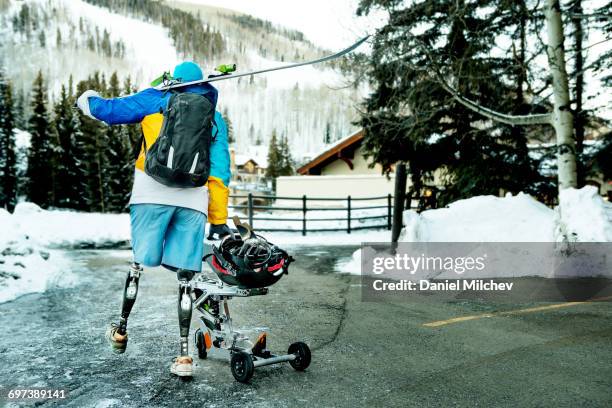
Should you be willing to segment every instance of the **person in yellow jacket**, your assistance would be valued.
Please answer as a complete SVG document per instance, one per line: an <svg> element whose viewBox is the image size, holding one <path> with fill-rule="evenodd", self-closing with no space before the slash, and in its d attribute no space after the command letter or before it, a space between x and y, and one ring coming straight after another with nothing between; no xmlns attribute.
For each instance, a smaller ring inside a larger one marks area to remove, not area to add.
<svg viewBox="0 0 612 408"><path fill-rule="evenodd" d="M160 133L163 119L171 94L154 88L149 88L125 97L106 99L93 90L86 91L77 100L78 107L87 115L111 125L119 124L140 123L143 131L143 146L135 165L135 174L130 203L131 234L134 260L126 279L120 322L111 324L107 337L114 351L122 354L126 349L128 339L127 320L136 298L142 266L162 266L177 273L180 291L190 291L188 283L201 269L204 249L204 231L207 220L210 224L208 238L221 238L230 232L226 224L230 174L230 159L228 143L227 127L221 115L215 110L210 149L210 171L208 181L204 187L184 188L169 187L158 182L144 171L146 146L152 146ZM188 338L191 315L191 296L183 296L179 293L180 354L171 365L171 373L181 376L192 376L192 360L188 353ZM183 62L175 67L172 78L185 82L203 79L202 69L193 62ZM181 91L201 94L216 108L218 92L212 85L206 83L186 87Z"/></svg>

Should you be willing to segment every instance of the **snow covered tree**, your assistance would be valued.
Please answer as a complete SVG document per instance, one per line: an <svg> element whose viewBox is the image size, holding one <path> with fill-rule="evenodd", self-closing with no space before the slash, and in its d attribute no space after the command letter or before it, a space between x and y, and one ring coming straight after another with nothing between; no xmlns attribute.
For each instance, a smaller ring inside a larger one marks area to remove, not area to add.
<svg viewBox="0 0 612 408"><path fill-rule="evenodd" d="M366 132L365 143L366 152L388 171L396 161L408 161L414 190L418 193L422 184L438 169L446 169L446 188L440 198L443 203L472 195L491 194L497 195L500 189L515 192L523 190L532 183L537 174L527 155L525 138L512 132L510 126L483 120L482 116L455 100L439 82L428 73L432 58L440 66L444 66L446 75L456 79L461 95L477 96L482 100L512 110L516 109L515 90L510 84L516 64L511 58L494 58L489 56L495 44L495 36L508 29L509 17L496 1L473 2L449 0L438 1L426 0L406 4L381 0L361 0L359 13L368 13L372 7L390 7L389 21L375 35L369 73L375 91L367 98L361 123Z"/></svg>
<svg viewBox="0 0 612 408"><path fill-rule="evenodd" d="M91 193L88 186L88 166L90 159L88 155L89 146L83 136L79 115L73 108L75 100L72 91L72 77L69 78L68 90L62 85L59 98L54 109L54 119L53 123L57 140L57 144L54 149L55 154L54 167L54 176L55 206L88 211Z"/></svg>
<svg viewBox="0 0 612 408"><path fill-rule="evenodd" d="M491 54L487 48L494 44L498 34L496 27L502 27L501 35L518 21L524 26L526 18L505 20L503 14L495 16L507 8L512 12L511 6L525 2L514 2L488 5L487 1L475 3L455 2L455 6L441 2L422 1L411 5L400 14L394 9L388 26L380 30L375 41L375 51L378 43L379 55L375 56L375 60L394 55L384 55L385 50L395 46L405 51L398 60L392 57L391 70L400 60L409 71L420 74L423 82L431 81L433 87L445 90L454 100L445 102L451 109L453 104L459 104L482 117L484 123L505 124L513 127L531 125L549 125L554 129L558 172L558 189L564 189L578 186L576 146L574 135L575 124L566 65L564 24L559 0L546 0L544 7L544 26L547 32L545 48L548 64L544 76L545 86L542 91L531 93L531 98L547 89L551 90L552 100L543 111L533 103L528 104L530 112L514 113L505 104L507 92L497 93L512 82L502 81L489 91L482 89L485 84L493 84L501 75L490 76L496 71L481 74L475 90L469 84L470 68L462 63L458 72L455 64L458 60L447 61L444 54L439 52L440 38L431 31L461 15L462 9L486 7L476 13L466 14L458 20L466 27L490 15L494 17L479 31L475 31L465 38L468 48L481 49L474 57L480 59ZM396 85L390 76L380 72L376 78L377 82L386 82L377 88L380 94L369 99L376 109L376 97L382 100L385 94L397 95ZM360 10L366 13L374 6L387 6L392 9L398 4L381 0L362 0ZM364 117L364 127L368 123L385 127L385 120L395 121L389 115L394 112L380 112L380 118ZM407 124L399 133L414 132L410 122L416 115L407 115L412 117L395 127L396 131ZM420 31L411 23L420 16L430 19L429 24L420 24ZM414 104L404 103L403 107L409 110L415 109ZM539 15L537 7L529 13ZM424 56L420 59L414 57L416 53ZM415 29L419 34L411 33L410 28ZM576 48L579 52L581 48L578 40ZM529 60L533 61L538 55L533 55ZM582 17L574 12L573 18ZM534 89L527 84L527 88L530 92ZM454 45L449 52L456 51ZM526 15L524 6L521 14ZM412 46L417 52L410 52ZM443 160L441 165L448 166ZM444 137L449 133L440 133Z"/></svg>
<svg viewBox="0 0 612 408"><path fill-rule="evenodd" d="M104 190L106 207L104 211L111 212L120 212L125 211L131 185L132 161L132 152L127 131L124 127L108 126L105 133L105 137L108 143L104 150L104 163L105 167L104 176ZM115 71L110 78L107 96L112 98L120 96L121 91L117 74Z"/></svg>
<svg viewBox="0 0 612 408"><path fill-rule="evenodd" d="M54 148L54 195L55 199L53 205L59 207L74 208L73 203L71 184L74 182L71 177L73 160L72 157L71 147L73 128L72 111L68 94L64 85L61 86L60 97L54 108L54 118L53 122L55 133L56 142Z"/></svg>
<svg viewBox="0 0 612 408"><path fill-rule="evenodd" d="M46 46L46 35L44 30L41 30L39 34L39 41L41 48L45 48Z"/></svg>
<svg viewBox="0 0 612 408"><path fill-rule="evenodd" d="M288 142L288 138L285 136L281 138L278 148L280 159L278 171L278 176L288 176L294 174L295 163L291 154L291 150Z"/></svg>
<svg viewBox="0 0 612 408"><path fill-rule="evenodd" d="M142 131L140 124L131 124L129 125L124 125L131 147L132 154L133 158L137 156L141 148ZM130 76L127 76L124 81L123 86L123 95L129 95L135 93L138 89L132 84Z"/></svg>
<svg viewBox="0 0 612 408"><path fill-rule="evenodd" d="M13 99L11 85L4 77L0 70L0 208L5 208L9 211L13 211L17 201L16 151L15 150L15 144L13 106Z"/></svg>
<svg viewBox="0 0 612 408"><path fill-rule="evenodd" d="M53 203L53 165L52 130L49 119L47 108L47 99L45 86L43 76L40 70L33 84L31 108L32 106L32 115L29 120L29 130L31 134L31 142L28 154L27 184L28 198L31 201L43 207L47 207Z"/></svg>
<svg viewBox="0 0 612 408"><path fill-rule="evenodd" d="M81 124L83 156L83 162L85 166L87 187L86 191L88 195L85 199L89 211L100 212L106 212L105 189L105 171L107 168L104 150L108 147L105 126L96 120L79 113L79 117ZM77 84L77 95L81 94L88 89L97 89L101 94L105 94L106 90L105 82L100 76L97 71L93 76Z"/></svg>
<svg viewBox="0 0 612 408"><path fill-rule="evenodd" d="M332 143L331 128L331 126L329 122L327 122L326 125L325 129L324 142L327 145Z"/></svg>
<svg viewBox="0 0 612 408"><path fill-rule="evenodd" d="M281 160L280 151L277 138L277 133L274 128L270 139L267 157L268 166L265 173L266 178L272 182L274 191L276 188L276 179L280 174L280 169L282 165Z"/></svg>
<svg viewBox="0 0 612 408"><path fill-rule="evenodd" d="M26 113L27 107L27 99L22 88L18 91L14 93L14 114L15 126L19 129L25 130L27 127L27 122L28 122Z"/></svg>
<svg viewBox="0 0 612 408"><path fill-rule="evenodd" d="M76 209L82 211L91 211L91 198L93 194L91 191L91 185L89 181L89 154L87 142L81 129L81 122L79 113L74 113L72 116L71 126L72 130L70 144L72 157L69 177L72 181L69 185L70 189L71 205Z"/></svg>

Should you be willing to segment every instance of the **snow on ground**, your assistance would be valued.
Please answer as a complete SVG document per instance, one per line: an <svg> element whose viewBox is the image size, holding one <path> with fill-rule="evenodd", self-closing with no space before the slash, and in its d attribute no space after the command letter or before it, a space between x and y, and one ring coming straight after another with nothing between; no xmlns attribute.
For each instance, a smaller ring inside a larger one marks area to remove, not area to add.
<svg viewBox="0 0 612 408"><path fill-rule="evenodd" d="M0 208L0 303L11 300L23 294L45 291L48 287L64 287L73 285L77 277L70 272L72 268L71 261L59 247L111 245L129 240L129 219L127 215L105 214L89 214L66 211L46 211L31 203L19 203L12 214Z"/></svg>
<svg viewBox="0 0 612 408"><path fill-rule="evenodd" d="M65 247L80 246L85 243L94 246L105 246L128 241L130 236L129 215L125 214L82 213L64 210L45 211L33 203L21 203L16 206L13 216L21 231L44 245L51 247Z"/></svg>
<svg viewBox="0 0 612 408"><path fill-rule="evenodd" d="M82 247L110 247L130 240L130 226L128 214L81 213L67 210L44 210L32 203L19 203L12 214L0 209L0 302L5 302L26 293L39 292L55 286L68 286L74 284L75 276L70 273L71 267L70 261L61 248ZM385 230L375 231L355 231L350 235L342 231L333 233L313 233L303 236L298 232L261 233L270 241L281 246L303 245L329 246L346 245L357 245L365 241L389 241L389 231ZM324 227L329 228L335 226L342 228L339 221L335 225L330 222ZM281 222L277 227L290 224ZM312 216L322 216L313 212ZM330 212L320 212L329 215Z"/></svg>
<svg viewBox="0 0 612 408"><path fill-rule="evenodd" d="M288 245L313 246L343 246L360 245L364 242L390 242L390 231L386 230L367 230L365 231L356 231L349 234L345 232L308 233L305 237L299 233L291 232L292 233L277 232L261 233L267 240L282 247Z"/></svg>
<svg viewBox="0 0 612 408"><path fill-rule="evenodd" d="M457 201L446 208L426 211L420 214L408 210L404 214L405 227L400 240L407 242L554 242L561 214L564 221L563 231L572 242L612 242L612 204L605 202L597 193L594 187L587 186L579 190L566 190L561 195L561 209L552 210L525 194L504 197L482 196ZM102 214L57 210L48 211L30 203L20 203L12 214L0 209L0 302L7 301L25 293L42 291L51 286L71 285L75 279L70 273L70 263L59 248L89 246L111 246L130 240L129 216L125 214ZM281 246L328 246L359 245L363 242L390 242L390 232L386 229L353 231L349 235L345 231L309 233L303 237L294 221L255 222L255 230L267 226L296 228L297 232L261 232L270 241ZM335 267L341 272L360 273L360 251L356 251L352 258L340 260ZM346 222L329 220L322 223L324 228L344 228ZM331 216L331 211L309 211L309 217ZM298 217L294 214L286 213L285 218Z"/></svg>
<svg viewBox="0 0 612 408"><path fill-rule="evenodd" d="M604 201L598 193L596 187L592 186L587 186L582 189L566 189L560 193L560 201L561 205L556 209L555 218L557 221L562 219L564 228L561 232L567 237L569 241L592 242L612 242L612 203Z"/></svg>
<svg viewBox="0 0 612 408"><path fill-rule="evenodd" d="M298 82L301 87L319 88L322 84L331 87L339 88L346 85L346 80L339 72L328 69L323 70L316 66L311 65L301 67L288 70L275 71L275 72L262 75L270 80L267 83L269 87L280 89L292 89ZM264 57L252 50L248 55L251 65L248 69L253 70L264 69L274 67L289 65L295 62L284 62Z"/></svg>
<svg viewBox="0 0 612 408"><path fill-rule="evenodd" d="M412 242L554 242L554 227L553 223L554 211L527 194L519 193L518 195L501 198L492 196L479 196L457 201L450 204L447 208L425 211L419 214L412 210L405 211L403 216L405 227L400 238L401 241Z"/></svg>
<svg viewBox="0 0 612 408"><path fill-rule="evenodd" d="M60 251L47 249L44 245L22 228L18 218L12 215L3 209L0 210L0 303L11 300L25 293L41 292L52 286L70 286L74 281L74 277L70 272L68 259Z"/></svg>
<svg viewBox="0 0 612 408"><path fill-rule="evenodd" d="M522 193L515 196L509 195L503 198L491 196L479 196L457 201L444 208L425 211L419 214L412 210L405 211L403 215L405 226L400 237L402 242L556 242L561 236L557 232L562 232L571 242L612 242L612 204L602 199L594 186L586 186L581 189L569 189L562 192L560 198L561 205L553 210L547 207L530 196ZM356 250L351 258L340 260L335 269L344 273L361 274L361 250ZM539 275L538 271L532 271L530 275ZM548 272L542 269L542 275Z"/></svg>

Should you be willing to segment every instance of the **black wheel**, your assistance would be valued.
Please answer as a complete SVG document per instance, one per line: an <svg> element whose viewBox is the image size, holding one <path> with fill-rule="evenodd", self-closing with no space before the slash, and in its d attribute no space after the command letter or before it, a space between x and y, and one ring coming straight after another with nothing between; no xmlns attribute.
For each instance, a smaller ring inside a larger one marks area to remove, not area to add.
<svg viewBox="0 0 612 408"><path fill-rule="evenodd" d="M205 342L204 335L201 329L197 329L195 332L194 337L196 348L198 353L198 357L201 359L206 359L207 357L207 351Z"/></svg>
<svg viewBox="0 0 612 408"><path fill-rule="evenodd" d="M247 383L253 375L254 371L253 359L251 355L245 352L236 352L232 354L231 361L231 371L235 379L239 382L243 383Z"/></svg>
<svg viewBox="0 0 612 408"><path fill-rule="evenodd" d="M288 350L288 354L292 354L297 355L295 359L289 362L294 369L298 371L302 371L306 369L310 365L311 359L311 353L309 348L306 343L300 342L295 342L289 346Z"/></svg>

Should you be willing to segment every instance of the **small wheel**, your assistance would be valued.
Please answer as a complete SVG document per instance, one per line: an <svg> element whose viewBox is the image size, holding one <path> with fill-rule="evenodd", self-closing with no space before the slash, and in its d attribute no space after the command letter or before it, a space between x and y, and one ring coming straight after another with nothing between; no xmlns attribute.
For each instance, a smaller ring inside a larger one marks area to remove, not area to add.
<svg viewBox="0 0 612 408"><path fill-rule="evenodd" d="M194 337L196 348L198 353L198 357L201 359L206 359L207 357L207 351L204 336L201 329L198 328L195 332Z"/></svg>
<svg viewBox="0 0 612 408"><path fill-rule="evenodd" d="M309 348L306 343L300 342L295 342L289 346L288 350L288 354L292 354L297 355L295 359L289 362L294 369L298 371L302 371L306 369L310 365L311 359L311 353Z"/></svg>
<svg viewBox="0 0 612 408"><path fill-rule="evenodd" d="M239 382L243 383L247 383L253 375L254 371L253 359L251 355L245 352L236 352L232 354L231 361L231 371L235 379Z"/></svg>

